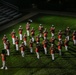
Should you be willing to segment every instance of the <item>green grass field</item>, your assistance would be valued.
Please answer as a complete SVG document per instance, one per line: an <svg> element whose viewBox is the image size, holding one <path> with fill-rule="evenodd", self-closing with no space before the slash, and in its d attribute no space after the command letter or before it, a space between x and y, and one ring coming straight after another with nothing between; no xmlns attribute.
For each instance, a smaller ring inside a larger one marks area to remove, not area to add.
<svg viewBox="0 0 76 75"><path fill-rule="evenodd" d="M55 53L55 61L53 61L51 60L51 56L49 52L49 46L48 49L48 53L46 56L43 51L40 51L40 59L37 59L36 56L35 52L35 48L34 47L34 52L32 55L27 47L25 51L25 56L26 57L22 58L20 53L16 53L12 45L11 35L10 34L13 28L14 29L15 29L17 37L18 35L18 29L21 24L23 28L23 33L25 33L26 32L25 27L27 21L28 20L24 21L13 26L0 32L0 53L3 48L2 38L4 34L6 34L11 44L11 48L10 50L11 54L8 58L7 56L7 60L6 63L8 67L8 70L2 70L0 69L0 75L76 75L76 46L73 46L72 38L70 34L70 41L71 39L69 46L69 50L70 51L66 52L63 46L62 51L62 56L59 56L58 53ZM75 31L76 29L76 18L71 17L55 16L43 14L38 14L38 15L31 18L33 20L33 24L32 22L31 27L34 27L36 32L36 36L39 32L38 31L38 27L40 23L46 28L48 29L48 40L51 37L50 32L50 30L49 30L52 24L54 24L56 28L56 31L55 35L57 39L57 36L58 30L62 30L64 32L65 29L68 25L71 29L71 35L74 29ZM0 59L0 67L2 66L1 60L1 56ZM66 36L63 36L63 41L65 37ZM29 37L28 40L29 42ZM56 43L57 45L57 40Z"/></svg>

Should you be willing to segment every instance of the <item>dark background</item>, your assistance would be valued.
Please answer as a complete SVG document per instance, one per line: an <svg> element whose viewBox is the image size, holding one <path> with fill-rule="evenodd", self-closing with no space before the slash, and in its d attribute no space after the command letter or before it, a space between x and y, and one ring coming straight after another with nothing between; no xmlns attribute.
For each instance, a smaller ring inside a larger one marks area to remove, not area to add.
<svg viewBox="0 0 76 75"><path fill-rule="evenodd" d="M32 8L32 4L35 4L38 9L44 9L42 10L46 9L44 10L50 10L61 11L65 11L76 12L76 0L3 0L8 2L10 2L8 3L14 4L14 5L19 7L21 9L27 9Z"/></svg>

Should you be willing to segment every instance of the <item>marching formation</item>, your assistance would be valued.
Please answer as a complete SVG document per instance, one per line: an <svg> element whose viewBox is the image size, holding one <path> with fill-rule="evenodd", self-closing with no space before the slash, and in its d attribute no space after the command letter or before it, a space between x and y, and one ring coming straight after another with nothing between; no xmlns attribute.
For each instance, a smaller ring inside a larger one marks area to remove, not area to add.
<svg viewBox="0 0 76 75"><path fill-rule="evenodd" d="M28 23L27 21L26 28L26 33L23 33L23 29L22 26L19 26L18 33L19 31L19 36L20 37L16 36L16 33L14 29L13 30L11 33L12 43L13 44L16 51L20 51L22 57L25 57L25 54L26 46L29 46L30 52L31 53L33 53L35 50L36 54L38 60L40 57L39 52L40 54L40 48L42 48L42 51L43 49L45 55L47 55L50 51L50 54L52 58L53 61L55 59L54 55L56 51L56 46L57 48L57 49L59 53L60 57L62 54L62 47L65 47L65 51L68 51L69 42L71 37L72 37L73 44L76 45L76 31L74 30L70 38L70 35L71 31L69 27L68 26L63 33L62 30L59 30L58 33L58 38L54 38L56 37L55 34L56 33L55 30L56 30L54 25L53 24L50 28L50 39L48 39L48 32L47 28L44 28L44 27L41 23L38 28L39 33L37 34L35 34L36 31L34 27L30 28L30 26L32 21L31 19ZM11 48L10 42L6 35L4 33L3 39L2 37L4 47L4 51L3 49L1 54L2 60L2 65L1 69L7 69L7 67L5 63L6 59L6 56L10 56L10 46ZM65 36L65 37L63 40L62 37ZM57 41L57 45L56 43L55 41ZM28 41L29 36L30 38ZM35 47L34 45L35 43ZM49 45L49 49L48 47Z"/></svg>

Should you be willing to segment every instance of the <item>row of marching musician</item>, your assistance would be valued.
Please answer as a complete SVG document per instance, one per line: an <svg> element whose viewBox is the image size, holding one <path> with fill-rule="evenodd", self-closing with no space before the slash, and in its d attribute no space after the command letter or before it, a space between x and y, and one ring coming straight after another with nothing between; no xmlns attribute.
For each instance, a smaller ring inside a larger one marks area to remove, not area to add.
<svg viewBox="0 0 76 75"><path fill-rule="evenodd" d="M30 24L31 23L27 22L26 27L26 34L25 32L23 36L23 29L21 25L18 30L19 32L19 36L20 37L16 36L16 33L14 29L13 30L11 33L12 38L12 42L15 47L15 50L18 51L20 50L22 58L23 56L24 58L25 53L24 53L26 49L26 46L29 45L30 51L32 54L34 50L33 51L34 47L33 49L33 44L36 44L35 50L38 60L40 57L39 53L40 47L40 42L41 44L42 43L44 52L46 55L48 51L47 48L49 42L50 44L50 53L52 57L52 60L54 60L55 46L55 39L56 41L55 36L55 28L53 24L50 28L51 37L49 41L48 40L48 30L46 28L45 29L41 23L38 28L39 32L40 33L36 36L35 37L35 32L36 32L34 28L35 27L30 28ZM65 50L68 51L68 45L70 37L70 33L71 31L69 27L68 26L65 30L65 32L63 32L60 30L59 29L58 36L58 41L57 48L58 46L59 55L62 55L62 48L63 44L62 39L63 34L65 34L65 38L64 42ZM8 55L9 57L10 53L10 43L6 35L4 35L2 39L3 40L4 48L6 51L6 55ZM75 46L76 44L76 32L75 30L72 34L72 39ZM29 44L27 41L28 37L30 37ZM4 62L2 69L6 66L4 66L5 64ZM42 42L40 40L42 37L43 39L43 41ZM20 40L22 43L19 45ZM3 59L3 57L5 56L1 55ZM6 60L1 60L4 61Z"/></svg>

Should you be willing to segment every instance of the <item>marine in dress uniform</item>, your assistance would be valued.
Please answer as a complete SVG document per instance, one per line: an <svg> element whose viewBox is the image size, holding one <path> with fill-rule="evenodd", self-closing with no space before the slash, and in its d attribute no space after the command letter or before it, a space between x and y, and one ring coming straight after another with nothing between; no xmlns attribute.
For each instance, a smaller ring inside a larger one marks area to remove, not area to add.
<svg viewBox="0 0 76 75"><path fill-rule="evenodd" d="M20 50L19 49L19 40L18 36L16 36L15 41L16 51Z"/></svg>
<svg viewBox="0 0 76 75"><path fill-rule="evenodd" d="M66 38L68 39L69 42L69 38L70 32L71 32L69 27L67 27L65 31Z"/></svg>
<svg viewBox="0 0 76 75"><path fill-rule="evenodd" d="M27 45L27 37L26 32L23 37L23 41L25 46Z"/></svg>
<svg viewBox="0 0 76 75"><path fill-rule="evenodd" d="M52 60L54 60L55 59L54 54L55 50L54 45L51 45L50 49L51 57L52 55Z"/></svg>
<svg viewBox="0 0 76 75"><path fill-rule="evenodd" d="M32 27L31 31L32 41L34 42L35 41L34 37L35 35L35 31L33 27Z"/></svg>
<svg viewBox="0 0 76 75"><path fill-rule="evenodd" d="M15 42L16 34L13 28L13 31L11 33L13 45L15 45Z"/></svg>
<svg viewBox="0 0 76 75"><path fill-rule="evenodd" d="M31 38L29 43L30 45L30 51L32 54L33 50L33 43Z"/></svg>
<svg viewBox="0 0 76 75"><path fill-rule="evenodd" d="M21 25L18 30L19 30L19 35L21 41L23 38L22 33L23 29Z"/></svg>
<svg viewBox="0 0 76 75"><path fill-rule="evenodd" d="M72 35L73 43L75 46L76 44L76 31L74 31Z"/></svg>
<svg viewBox="0 0 76 75"><path fill-rule="evenodd" d="M62 47L61 41L58 42L58 47L59 55L63 54L61 53Z"/></svg>
<svg viewBox="0 0 76 75"><path fill-rule="evenodd" d="M39 53L39 46L37 44L36 47L35 51L38 59L40 58Z"/></svg>
<svg viewBox="0 0 76 75"><path fill-rule="evenodd" d="M3 40L4 48L5 50L6 48L6 44L7 38L5 34L2 39Z"/></svg>
<svg viewBox="0 0 76 75"><path fill-rule="evenodd" d="M7 70L8 69L6 65L6 57L5 50L2 50L1 56L2 60L2 65L1 69L3 69Z"/></svg>
<svg viewBox="0 0 76 75"><path fill-rule="evenodd" d="M50 39L51 46L52 45L56 44L55 43L55 37L53 35Z"/></svg>
<svg viewBox="0 0 76 75"><path fill-rule="evenodd" d="M69 41L67 37L66 37L64 41L65 50L68 51L68 45Z"/></svg>
<svg viewBox="0 0 76 75"><path fill-rule="evenodd" d="M53 24L52 27L50 29L51 35L54 36L55 32L55 28Z"/></svg>
<svg viewBox="0 0 76 75"><path fill-rule="evenodd" d="M43 33L44 40L47 39L47 35L48 33L46 29L46 27Z"/></svg>
<svg viewBox="0 0 76 75"><path fill-rule="evenodd" d="M41 23L38 28L39 32L39 37L43 37L42 36L44 28Z"/></svg>
<svg viewBox="0 0 76 75"><path fill-rule="evenodd" d="M62 32L63 31L59 30L58 35L58 40L61 41L62 39Z"/></svg>
<svg viewBox="0 0 76 75"><path fill-rule="evenodd" d="M44 41L43 39L43 43L44 53L47 54L47 43L48 45L46 38Z"/></svg>
<svg viewBox="0 0 76 75"><path fill-rule="evenodd" d="M40 42L40 38L38 34L36 37L36 44L39 44Z"/></svg>
<svg viewBox="0 0 76 75"><path fill-rule="evenodd" d="M30 24L31 23L27 22L26 27L27 36L30 36Z"/></svg>
<svg viewBox="0 0 76 75"><path fill-rule="evenodd" d="M10 43L8 39L6 42L6 48L7 54L5 54L9 56L10 54Z"/></svg>
<svg viewBox="0 0 76 75"><path fill-rule="evenodd" d="M22 43L20 46L21 56L24 57L25 46L23 42Z"/></svg>

